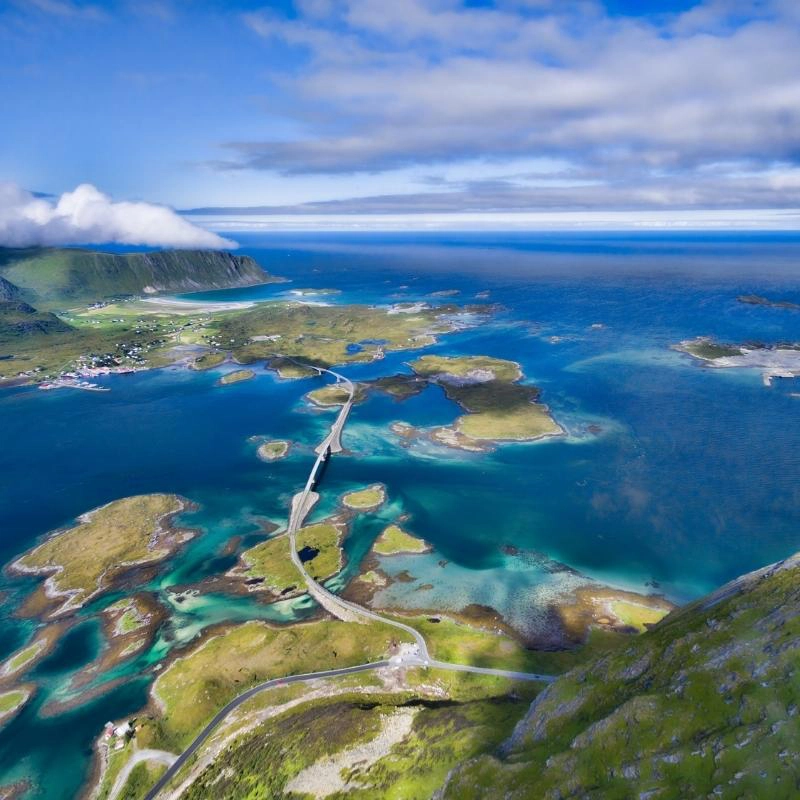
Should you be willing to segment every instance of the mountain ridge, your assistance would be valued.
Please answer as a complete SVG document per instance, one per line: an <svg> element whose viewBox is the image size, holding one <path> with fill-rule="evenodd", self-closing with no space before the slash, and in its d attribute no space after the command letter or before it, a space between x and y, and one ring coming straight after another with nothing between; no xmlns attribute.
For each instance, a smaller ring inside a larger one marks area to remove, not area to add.
<svg viewBox="0 0 800 800"><path fill-rule="evenodd" d="M645 798L659 800L698 797L742 798L747 797L795 798L800 784L800 759L793 744L800 701L800 683L795 666L800 655L800 553L737 578L709 595L675 611L620 651L604 653L563 675L536 698L508 740L495 754L479 756L453 769L437 796L438 800L481 798L512 800L566 800L570 798Z"/></svg>
<svg viewBox="0 0 800 800"><path fill-rule="evenodd" d="M279 280L262 269L252 257L235 255L226 251L194 250L168 250L117 254L77 248L35 248L23 250L3 249L0 253L0 299L23 299L35 306L52 310L66 305L97 301L133 295L201 291L252 286Z"/></svg>

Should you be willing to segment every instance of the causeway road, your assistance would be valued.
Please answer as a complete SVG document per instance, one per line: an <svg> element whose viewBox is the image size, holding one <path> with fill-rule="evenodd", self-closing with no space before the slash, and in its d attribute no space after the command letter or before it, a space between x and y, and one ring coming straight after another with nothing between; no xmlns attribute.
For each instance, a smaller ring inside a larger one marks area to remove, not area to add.
<svg viewBox="0 0 800 800"><path fill-rule="evenodd" d="M341 452L341 434L352 407L355 389L349 379L329 369L314 367L321 373L330 374L349 391L349 398L343 405L329 433L315 450L317 457L312 467L304 489L293 497L288 529L291 560L305 581L310 595L334 616L346 621L356 621L360 618L384 623L403 631L414 639L414 648L388 660L342 668L289 676L269 680L250 688L223 707L203 729L189 746L175 761L147 794L144 800L154 800L217 726L235 709L258 693L278 686L334 677L383 668L410 668L419 667L497 676L517 680L552 682L557 676L483 667L439 661L430 656L426 642L421 633L409 625L381 615L359 605L346 600L331 592L311 577L298 555L295 538L305 519L320 496L314 491L319 469L332 452Z"/></svg>

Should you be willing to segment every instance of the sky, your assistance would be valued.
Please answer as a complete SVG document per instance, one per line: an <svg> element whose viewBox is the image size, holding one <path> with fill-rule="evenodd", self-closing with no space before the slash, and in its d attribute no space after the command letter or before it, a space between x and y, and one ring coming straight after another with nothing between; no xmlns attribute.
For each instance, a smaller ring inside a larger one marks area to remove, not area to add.
<svg viewBox="0 0 800 800"><path fill-rule="evenodd" d="M233 0L0 0L0 181L13 188L0 193L0 225L3 198L52 194L51 211L58 208L61 196L86 183L112 201L143 201L191 213L190 220L217 228L456 227L798 227L800 212L800 6L797 0L663 0ZM6 220L24 215L17 204Z"/></svg>

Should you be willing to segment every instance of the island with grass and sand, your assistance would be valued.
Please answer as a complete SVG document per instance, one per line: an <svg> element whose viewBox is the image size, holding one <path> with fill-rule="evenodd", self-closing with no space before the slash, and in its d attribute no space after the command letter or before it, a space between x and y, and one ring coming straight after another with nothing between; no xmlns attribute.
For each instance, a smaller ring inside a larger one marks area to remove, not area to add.
<svg viewBox="0 0 800 800"><path fill-rule="evenodd" d="M33 688L29 686L19 686L12 689L4 690L0 690L0 728L14 717L28 701L33 693Z"/></svg>
<svg viewBox="0 0 800 800"><path fill-rule="evenodd" d="M305 377L314 366L326 367L351 363L368 363L382 358L386 352L422 348L434 343L438 336L478 324L493 312L490 307L424 306L409 313L394 313L392 308L363 305L332 305L322 306L293 303L274 302L226 315L217 325L218 339L224 342L239 363L248 364L263 360L283 376L295 377L287 359L295 359L301 362L301 376Z"/></svg>
<svg viewBox="0 0 800 800"><path fill-rule="evenodd" d="M221 377L217 383L221 386L226 386L250 380L255 377L255 372L249 369L241 369L226 374Z"/></svg>
<svg viewBox="0 0 800 800"><path fill-rule="evenodd" d="M228 577L244 582L249 591L267 592L276 597L285 598L305 593L306 587L302 577L289 558L289 543L286 535L276 535L241 553L239 565L228 571ZM340 572L343 566L344 557L341 545L347 530L346 522L338 518L332 518L321 522L307 525L299 530L296 535L297 554L315 580L324 581Z"/></svg>
<svg viewBox="0 0 800 800"><path fill-rule="evenodd" d="M372 548L373 552L383 556L399 554L416 554L428 552L431 548L425 541L404 531L400 526L393 524L386 527L375 541Z"/></svg>
<svg viewBox="0 0 800 800"><path fill-rule="evenodd" d="M106 646L95 668L95 672L104 673L122 661L142 651L153 642L160 626L167 617L165 609L150 593L139 592L123 598L104 608L102 612Z"/></svg>
<svg viewBox="0 0 800 800"><path fill-rule="evenodd" d="M260 443L257 449L257 455L261 460L269 462L279 460L285 458L289 452L291 444L288 440L267 440Z"/></svg>
<svg viewBox="0 0 800 800"><path fill-rule="evenodd" d="M553 418L548 408L539 401L540 389L520 382L523 376L520 366L515 362L487 356L437 356L425 355L408 364L419 379L440 387L448 398L458 404L465 413L451 425L438 427L427 432L428 437L436 443L473 452L485 452L499 442L529 442L562 435L564 430ZM413 427L403 423L394 423L393 431L407 441L412 440L418 433Z"/></svg>
<svg viewBox="0 0 800 800"><path fill-rule="evenodd" d="M44 542L10 564L11 572L47 576L43 589L51 617L59 616L80 607L93 597L112 588L133 568L164 560L195 535L194 531L174 526L174 517L190 507L189 501L176 495L166 494L150 494L120 499L81 515L74 526L51 534Z"/></svg>
<svg viewBox="0 0 800 800"><path fill-rule="evenodd" d="M710 337L700 337L673 345L675 350L686 353L703 362L705 366L717 369L751 369L760 371L764 385L770 386L775 378L795 378L800 376L800 343L793 342L773 344L767 344L758 342L738 345L720 343Z"/></svg>
<svg viewBox="0 0 800 800"><path fill-rule="evenodd" d="M332 384L310 391L305 395L305 399L315 406L325 408L337 407L343 405L351 399L351 394L345 387L338 384ZM358 383L354 385L355 389L352 398L352 403L357 404L363 402L366 398L366 394L365 387Z"/></svg>
<svg viewBox="0 0 800 800"><path fill-rule="evenodd" d="M346 493L341 499L342 505L349 509L356 511L370 511L376 509L386 501L386 492L384 484L376 484L357 490Z"/></svg>
<svg viewBox="0 0 800 800"><path fill-rule="evenodd" d="M17 678L29 670L51 652L69 626L69 622L60 621L48 624L38 630L30 641L22 647L7 657L5 661L0 664L0 681L9 678Z"/></svg>

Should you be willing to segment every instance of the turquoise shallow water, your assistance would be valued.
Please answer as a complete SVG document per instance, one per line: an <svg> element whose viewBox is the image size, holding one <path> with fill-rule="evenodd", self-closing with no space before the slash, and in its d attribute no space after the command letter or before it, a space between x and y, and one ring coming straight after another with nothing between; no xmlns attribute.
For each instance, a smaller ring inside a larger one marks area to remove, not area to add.
<svg viewBox="0 0 800 800"><path fill-rule="evenodd" d="M381 396L355 408L344 438L353 455L334 458L326 473L320 515L333 509L339 493L377 480L387 484L390 501L377 517L359 520L345 544L350 561L342 580L351 576L383 524L407 512L409 528L435 545L430 557L392 559L386 566L393 575L406 569L418 579L414 584L395 583L383 599L394 604L444 606L473 602L492 603L520 627L535 630L541 609L575 577L559 563L593 578L644 591L654 582L675 601L690 599L734 576L797 550L800 515L800 402L798 381L778 381L769 389L752 372L710 371L668 347L682 339L708 334L728 340L800 341L800 313L739 304L736 296L747 292L800 301L800 237L786 236L438 236L242 236L243 250L293 283L207 294L207 299L282 298L301 287L339 288L341 295L313 299L335 302L390 302L427 298L431 292L459 289L455 302L469 302L481 291L503 307L492 324L443 338L430 352L491 354L518 360L569 435L561 440L503 447L488 455L474 455L418 444L404 449L387 428L396 419L424 427L451 421L458 411L435 387L402 404ZM18 388L0 393L0 557L5 564L45 533L97 505L141 491L180 492L200 505L185 521L204 531L147 586L168 602L167 587L195 583L232 565L220 551L231 536L256 537L261 517L282 523L289 497L304 481L312 450L331 415L306 409L300 398L316 381L280 381L260 370L256 380L218 389L217 374L167 370L106 379L111 393L49 392ZM310 613L305 600L266 606L251 598L212 594L169 605L170 616L152 649L116 669L109 692L63 715L43 716L47 702L71 698L70 678L95 657L102 644L92 615L116 598L109 594L80 613L86 618L30 676L38 694L18 717L0 731L0 784L28 776L35 782L34 797L74 798L89 766L91 743L104 722L140 709L155 666L175 647L188 643L209 624L258 617L284 622ZM0 658L27 640L32 626L10 615L33 582L2 576L5 614L0 622ZM288 437L297 443L289 458L269 465L258 461L248 436ZM400 371L413 354L398 352L375 364L343 369L354 380Z"/></svg>

